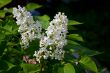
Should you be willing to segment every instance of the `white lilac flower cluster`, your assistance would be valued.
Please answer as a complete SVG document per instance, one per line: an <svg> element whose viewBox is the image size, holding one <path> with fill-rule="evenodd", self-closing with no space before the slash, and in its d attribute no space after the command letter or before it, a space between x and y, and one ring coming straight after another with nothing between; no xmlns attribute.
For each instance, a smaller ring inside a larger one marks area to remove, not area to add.
<svg viewBox="0 0 110 73"><path fill-rule="evenodd" d="M64 57L65 50L64 52L63 47L67 42L66 38L67 30L67 25L68 21L67 16L64 15L64 13L61 13L59 12L50 23L50 26L47 28L46 35L42 35L40 42L40 47L39 51L35 51L34 57L35 56L37 61L40 62L41 58L45 59L49 58L53 59L62 60Z"/></svg>
<svg viewBox="0 0 110 73"><path fill-rule="evenodd" d="M21 35L21 45L25 48L27 48L29 46L29 42L30 42L35 39L38 38L40 39L40 49L37 51L35 51L34 56L35 56L37 61L40 63L40 61L43 57L43 59L48 59L48 58L52 59L61 60L65 57L64 56L65 51L63 49L64 46L67 42L66 38L67 30L67 25L68 21L67 16L64 15L64 13L61 13L59 12L50 23L50 25L47 29L45 33L41 35L41 26L38 21L36 23L33 19L33 17L32 17L30 12L26 11L26 10L23 6L23 8L19 6L18 5L18 10L17 8L13 8L13 12L14 16L15 17L17 21L16 22L18 26L19 24L19 28L18 31Z"/></svg>
<svg viewBox="0 0 110 73"><path fill-rule="evenodd" d="M42 28L41 30L41 26L39 22L38 21L34 21L33 18L33 16L31 16L31 13L27 11L26 10L23 6L23 8L19 6L18 5L18 10L17 8L13 8L13 14L17 21L16 22L18 26L19 24L19 28L18 31L21 35L21 43L19 44L21 44L23 48L28 48L29 44L29 42L30 42L35 39L38 38L40 38Z"/></svg>

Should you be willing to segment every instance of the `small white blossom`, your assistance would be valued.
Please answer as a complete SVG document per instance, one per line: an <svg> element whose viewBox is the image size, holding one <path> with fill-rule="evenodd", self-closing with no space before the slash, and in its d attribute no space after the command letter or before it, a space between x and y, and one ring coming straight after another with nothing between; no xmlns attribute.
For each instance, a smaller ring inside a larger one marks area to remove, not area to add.
<svg viewBox="0 0 110 73"><path fill-rule="evenodd" d="M41 34L41 29L42 31L40 23L37 21L36 22L33 20L33 16L31 16L31 13L27 11L26 10L23 6L23 8L19 6L18 5L18 10L17 8L13 8L13 14L17 21L16 20L17 25L19 25L18 31L21 35L21 42L20 42L23 48L28 48L29 44L29 42L30 42L35 39L38 38L40 38Z"/></svg>
<svg viewBox="0 0 110 73"><path fill-rule="evenodd" d="M67 41L66 38L67 30L67 26L68 20L66 16L65 17L64 13L61 13L59 12L50 23L50 25L47 29L46 31L46 35L45 36L43 35L40 41L40 48L38 52L35 52L34 56L36 57L36 60L40 62L40 60L41 58L46 59L49 57L52 59L61 60L65 57L64 56L65 51L63 50L63 46L66 45Z"/></svg>
<svg viewBox="0 0 110 73"><path fill-rule="evenodd" d="M47 59L49 55L49 50L48 52L46 48L40 48L40 49L37 53L36 50L33 56L35 56L37 61L40 63L41 58L46 59Z"/></svg>

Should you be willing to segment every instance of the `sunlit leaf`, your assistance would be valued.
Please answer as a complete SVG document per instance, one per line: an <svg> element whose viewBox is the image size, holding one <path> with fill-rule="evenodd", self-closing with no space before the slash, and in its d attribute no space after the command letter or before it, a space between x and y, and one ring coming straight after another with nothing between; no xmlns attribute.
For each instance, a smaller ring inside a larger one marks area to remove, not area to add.
<svg viewBox="0 0 110 73"><path fill-rule="evenodd" d="M10 3L12 0L0 0L0 8Z"/></svg>
<svg viewBox="0 0 110 73"><path fill-rule="evenodd" d="M49 27L49 23L50 17L47 15L42 15L44 16L39 16L38 19L40 22L42 26L42 28L47 29L48 25Z"/></svg>
<svg viewBox="0 0 110 73"><path fill-rule="evenodd" d="M71 34L66 37L69 39L79 41L83 41L83 38L78 34Z"/></svg>
<svg viewBox="0 0 110 73"><path fill-rule="evenodd" d="M2 10L0 10L0 18L6 17L5 16L5 14L6 12Z"/></svg>
<svg viewBox="0 0 110 73"><path fill-rule="evenodd" d="M26 9L29 10L34 10L41 7L43 6L35 3L29 3L26 5Z"/></svg>
<svg viewBox="0 0 110 73"><path fill-rule="evenodd" d="M76 25L83 24L74 20L69 20L68 23L68 25Z"/></svg>
<svg viewBox="0 0 110 73"><path fill-rule="evenodd" d="M68 63L64 65L64 73L76 73L74 68L72 64Z"/></svg>
<svg viewBox="0 0 110 73"><path fill-rule="evenodd" d="M86 57L81 58L81 60L79 61L82 65L83 67L95 73L98 73L97 67L95 63L91 58L86 56Z"/></svg>
<svg viewBox="0 0 110 73"><path fill-rule="evenodd" d="M81 45L79 43L71 40L68 40L68 44L70 44Z"/></svg>
<svg viewBox="0 0 110 73"><path fill-rule="evenodd" d="M40 70L39 64L36 65L32 64L21 64L21 68L22 67L24 72L27 73L34 73Z"/></svg>

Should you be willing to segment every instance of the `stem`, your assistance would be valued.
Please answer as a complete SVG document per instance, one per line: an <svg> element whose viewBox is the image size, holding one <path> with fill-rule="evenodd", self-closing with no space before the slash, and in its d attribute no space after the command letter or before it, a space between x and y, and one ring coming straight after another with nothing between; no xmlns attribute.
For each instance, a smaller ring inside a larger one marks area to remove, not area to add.
<svg viewBox="0 0 110 73"><path fill-rule="evenodd" d="M41 64L40 73L43 73L43 66L41 62L40 66Z"/></svg>
<svg viewBox="0 0 110 73"><path fill-rule="evenodd" d="M44 59L42 59L40 64L41 68L40 69L40 73L45 73L45 64L46 66Z"/></svg>

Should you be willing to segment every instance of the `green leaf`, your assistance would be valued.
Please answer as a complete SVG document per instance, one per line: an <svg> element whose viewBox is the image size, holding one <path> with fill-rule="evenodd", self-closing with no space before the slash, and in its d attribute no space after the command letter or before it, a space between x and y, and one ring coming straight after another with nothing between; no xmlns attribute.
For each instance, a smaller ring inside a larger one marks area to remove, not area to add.
<svg viewBox="0 0 110 73"><path fill-rule="evenodd" d="M43 6L40 5L35 3L29 3L26 5L26 9L29 10L34 10Z"/></svg>
<svg viewBox="0 0 110 73"><path fill-rule="evenodd" d="M80 45L68 44L65 46L64 45L64 50L68 51L72 53L73 53L81 49L79 46Z"/></svg>
<svg viewBox="0 0 110 73"><path fill-rule="evenodd" d="M5 16L5 14L6 12L2 10L0 10L0 18L4 18Z"/></svg>
<svg viewBox="0 0 110 73"><path fill-rule="evenodd" d="M37 39L36 39L31 42L30 43L30 44L28 48L28 49L25 50L26 54L28 54L33 55L34 52L39 49L39 42L35 42L37 41L41 41ZM36 48L35 49L35 47L36 47Z"/></svg>
<svg viewBox="0 0 110 73"><path fill-rule="evenodd" d="M0 0L0 8L1 8L6 5L10 3L12 0Z"/></svg>
<svg viewBox="0 0 110 73"><path fill-rule="evenodd" d="M78 30L76 27L72 26L68 26L68 30Z"/></svg>
<svg viewBox="0 0 110 73"><path fill-rule="evenodd" d="M5 32L6 35L11 34L16 34L18 29L18 26L17 26L15 21L14 21L12 17L7 17L5 21L4 20L4 24L2 28L6 31Z"/></svg>
<svg viewBox="0 0 110 73"><path fill-rule="evenodd" d="M97 51L91 50L87 48L81 47L83 48L78 51L80 54L80 55L85 56L92 56L96 55L101 54L101 53Z"/></svg>
<svg viewBox="0 0 110 73"><path fill-rule="evenodd" d="M24 71L20 71L17 73L24 73Z"/></svg>
<svg viewBox="0 0 110 73"><path fill-rule="evenodd" d="M16 66L11 63L7 61L6 62L8 66L8 69L6 70L9 70L14 67Z"/></svg>
<svg viewBox="0 0 110 73"><path fill-rule="evenodd" d="M11 69L6 72L7 73L19 73L20 69L21 70L20 66L17 66L17 65L11 68Z"/></svg>
<svg viewBox="0 0 110 73"><path fill-rule="evenodd" d="M74 44L69 44L69 43L63 48L66 50L72 53L77 52L79 55L84 56L93 56L99 54L100 54L100 52L92 50L89 49L80 45Z"/></svg>
<svg viewBox="0 0 110 73"><path fill-rule="evenodd" d="M2 32L0 32L0 43L4 40L5 37L5 34L2 33ZM1 31L1 30L0 30Z"/></svg>
<svg viewBox="0 0 110 73"><path fill-rule="evenodd" d="M80 62L79 60L80 63L84 68L96 73L98 73L97 67L95 63L91 58L86 56L86 57L81 58Z"/></svg>
<svg viewBox="0 0 110 73"><path fill-rule="evenodd" d="M4 8L4 11L7 12L12 13L13 9L14 8Z"/></svg>
<svg viewBox="0 0 110 73"><path fill-rule="evenodd" d="M70 52L66 52L64 56L64 60L63 58L64 61L73 63L73 62L77 59L73 57L73 53Z"/></svg>
<svg viewBox="0 0 110 73"><path fill-rule="evenodd" d="M4 60L0 60L0 70L7 70L8 69L8 65L7 64Z"/></svg>
<svg viewBox="0 0 110 73"><path fill-rule="evenodd" d="M12 30L12 28L13 26L6 24L3 28L9 31L10 33Z"/></svg>
<svg viewBox="0 0 110 73"><path fill-rule="evenodd" d="M64 73L64 64L61 64L59 61L53 60L51 64L49 64L53 66L53 68L52 73ZM50 68L52 68L51 66ZM48 67L48 69L49 69L49 68Z"/></svg>
<svg viewBox="0 0 110 73"><path fill-rule="evenodd" d="M22 67L24 72L27 73L34 73L40 70L39 64L35 65L37 64L33 65L35 64L21 64L21 68Z"/></svg>
<svg viewBox="0 0 110 73"><path fill-rule="evenodd" d="M64 73L64 69L63 66L57 66L58 70L58 73ZM54 73L56 73L55 71Z"/></svg>
<svg viewBox="0 0 110 73"><path fill-rule="evenodd" d="M79 64L81 63L75 64L74 62L74 66L76 73L86 73L85 70L84 66L83 68L82 65Z"/></svg>
<svg viewBox="0 0 110 73"><path fill-rule="evenodd" d="M74 68L72 64L68 63L64 65L64 73L76 73Z"/></svg>
<svg viewBox="0 0 110 73"><path fill-rule="evenodd" d="M68 23L68 25L76 25L83 24L74 20L69 20Z"/></svg>
<svg viewBox="0 0 110 73"><path fill-rule="evenodd" d="M42 15L44 16L39 16L38 19L39 20L41 24L43 29L47 29L49 25L49 23L50 17L47 15Z"/></svg>
<svg viewBox="0 0 110 73"><path fill-rule="evenodd" d="M70 40L68 40L68 44L80 45L80 44L74 41Z"/></svg>
<svg viewBox="0 0 110 73"><path fill-rule="evenodd" d="M67 36L67 38L72 40L81 41L82 43L83 39L79 34L71 34Z"/></svg>
<svg viewBox="0 0 110 73"><path fill-rule="evenodd" d="M2 55L6 47L6 41L1 41L0 44L0 57Z"/></svg>
<svg viewBox="0 0 110 73"><path fill-rule="evenodd" d="M0 23L2 20L3 19L0 19Z"/></svg>

